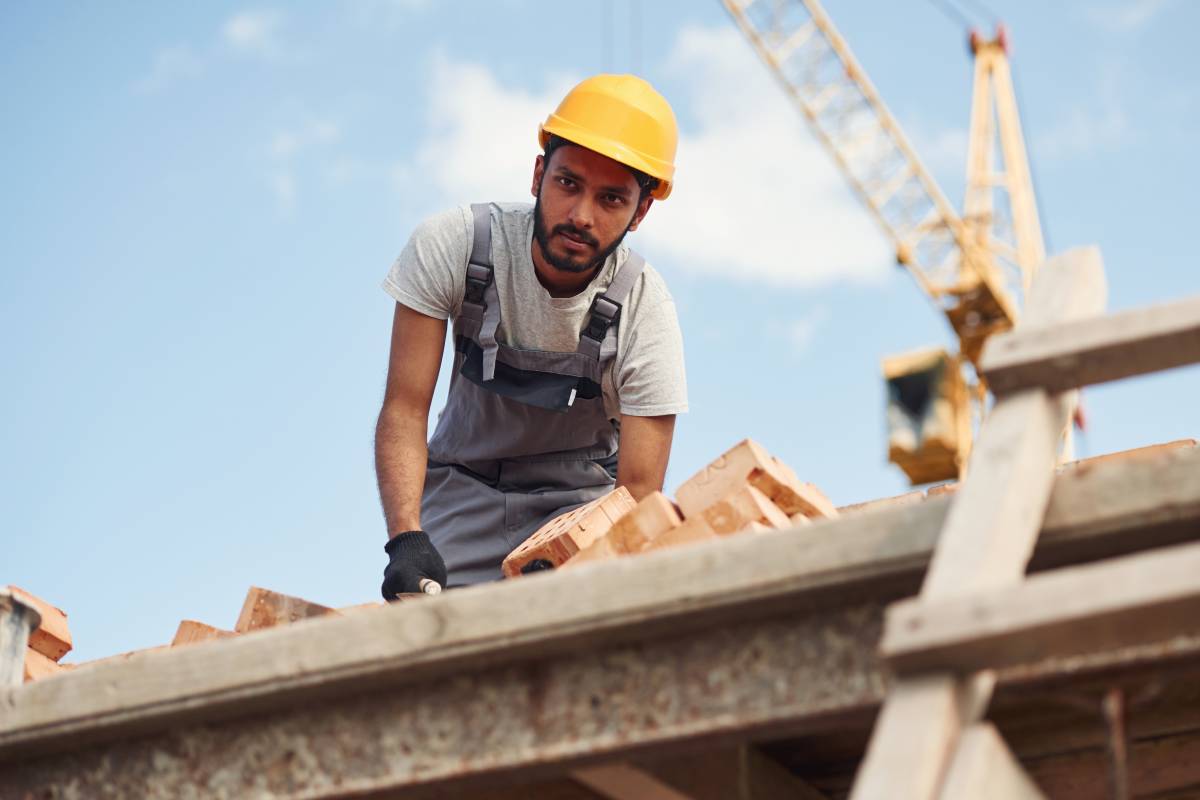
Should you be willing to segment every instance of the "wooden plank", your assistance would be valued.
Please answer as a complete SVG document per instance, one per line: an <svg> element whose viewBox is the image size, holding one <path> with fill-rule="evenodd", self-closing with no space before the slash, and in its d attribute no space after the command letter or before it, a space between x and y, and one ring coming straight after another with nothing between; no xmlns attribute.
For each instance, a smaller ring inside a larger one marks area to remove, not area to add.
<svg viewBox="0 0 1200 800"><path fill-rule="evenodd" d="M320 661L326 637L310 634L383 617L392 618L369 634L390 641L428 642L428 622L409 624L391 612L319 620L193 648L179 648L143 659L138 678L156 683L167 679L160 666L181 657L241 649L256 642L273 645L264 661L289 659L288 681L308 684L273 706L261 704L264 684L244 693L225 715L213 720L211 697L195 698L165 730L150 731L143 709L126 709L144 725L104 744L76 735L63 755L16 756L11 749L0 750L0 796L56 796L57 787L70 785L79 796L174 797L225 795L313 800L351 796L409 796L409 789L455 789L468 780L536 780L596 763L715 746L746 736L767 737L792 727L796 716L827 720L839 710L873 705L882 694L882 675L875 670L872 641L878 636L881 610L877 604L819 610L775 598L775 619L733 613L719 625L683 635L687 623L658 626L638 642L621 644L593 631L535 659L480 664L478 651L470 666L440 660L435 667L416 653L404 663L391 662L388 675L360 670L319 675L295 668L301 642L309 659ZM448 632L460 623L457 612L445 612L456 592L395 610L439 607ZM518 585L588 584L553 570L532 580L508 582L508 594ZM624 565L656 560L651 555L592 564L590 578ZM490 605L509 613L513 608L490 591ZM73 679L69 675L26 686L24 691ZM363 640L357 650L378 651L374 643ZM507 650L522 643L508 635ZM119 676L114 691L127 690Z"/></svg>
<svg viewBox="0 0 1200 800"><path fill-rule="evenodd" d="M572 773L572 778L594 792L609 800L695 800L694 796L677 790L659 780L652 775L641 769L628 764L610 764L577 770Z"/></svg>
<svg viewBox="0 0 1200 800"><path fill-rule="evenodd" d="M803 533L772 532L593 565L584 581L565 573L458 591L370 614L324 619L203 646L136 655L117 663L0 694L0 786L45 787L60 777L80 785L161 786L166 797L170 787L204 785L206 764L226 775L270 776L263 763L295 763L298 792L308 765L324 764L321 778L362 786L448 785L460 777L606 757L624 758L707 736L764 738L828 723L834 715L869 713L882 696L883 682L874 659L879 622L864 606L844 605L851 596L887 600L915 590L946 509L946 501L934 501L813 525ZM1063 561L1078 552L1090 557L1097 536L1132 548L1149 546L1144 520L1163 521L1163 502L1179 527L1194 528L1200 514L1195 453L1170 453L1154 464L1101 464L1086 474L1061 476L1054 500L1063 510L1039 549ZM1120 488L1144 473L1149 495L1139 489L1105 510L1127 526L1121 535L1097 512L1092 496L1122 497ZM64 748L74 754L33 762L25 756ZM413 758L395 759L402 746L412 748ZM143 765L162 761L161 770L148 775Z"/></svg>
<svg viewBox="0 0 1200 800"><path fill-rule="evenodd" d="M1077 469L1087 469L1096 464L1114 460L1133 459L1153 459L1165 452L1179 449L1194 448L1197 443L1197 439L1182 439L1169 442L1108 453L1074 461L1059 466L1059 472Z"/></svg>
<svg viewBox="0 0 1200 800"><path fill-rule="evenodd" d="M42 599L14 585L8 585L8 589L38 610L41 616L41 621L37 629L30 633L29 646L54 661L60 660L73 646L65 612Z"/></svg>
<svg viewBox="0 0 1200 800"><path fill-rule="evenodd" d="M635 507L636 503L625 487L620 487L598 499L552 519L532 534L502 561L502 573L508 577L518 577L525 566L535 561L544 561L554 568L560 566L605 534L615 522Z"/></svg>
<svg viewBox="0 0 1200 800"><path fill-rule="evenodd" d="M291 623L304 619L323 616L337 613L335 609L302 599L258 587L252 587L248 590L245 600L234 629L236 633L244 633Z"/></svg>
<svg viewBox="0 0 1200 800"><path fill-rule="evenodd" d="M681 485L676 492L676 500L686 519L700 515L706 508L727 497L747 483L762 492L787 515L802 513L807 516L828 518L837 517L837 510L824 494L812 484L802 482L788 466L770 454L758 443L748 439L740 442Z"/></svg>
<svg viewBox="0 0 1200 800"><path fill-rule="evenodd" d="M630 635L657 620L672 628L696 625L761 608L772 608L793 593L878 591L892 584L916 589L947 513L947 498L814 524L800 538L788 530L749 537L726 537L591 567L586 578L565 572L557 580L488 585L403 604L405 638L397 639L396 606L345 618L349 628L319 620L301 632L284 628L260 635L271 640L253 644L258 637L242 637L208 648L180 648L147 668L154 679L144 683L141 672L106 671L123 690L111 696L102 677L66 676L70 692L45 694L34 683L0 719L0 744L47 739L69 740L80 731L129 723L124 709L141 705L141 716L169 720L196 695L217 708L221 698L242 698L246 687L258 687L264 694L310 685L317 675L338 676L383 670L389 662L404 664L403 674L417 678L423 664L436 665L439 673L466 655L482 663L527 655L564 637L595 636L627 628ZM1200 449L1165 453L1152 462L1102 463L1087 471L1067 473L1057 479L1038 556L1057 564L1094 556L1097 549L1129 552L1162 543L1144 534L1148 524L1192 534L1200 520ZM294 659L279 654L279 638L297 649ZM526 592L513 592L517 583L527 583Z"/></svg>
<svg viewBox="0 0 1200 800"><path fill-rule="evenodd" d="M1045 796L1017 761L992 724L980 723L971 726L963 732L940 795L941 800L1043 800Z"/></svg>
<svg viewBox="0 0 1200 800"><path fill-rule="evenodd" d="M171 649L171 644L154 646L111 655L91 660L79 662L61 662L61 666L80 672L89 671L101 666L111 666L117 664L123 664L132 660L139 660L149 654L164 652Z"/></svg>
<svg viewBox="0 0 1200 800"><path fill-rule="evenodd" d="M955 495L921 590L921 598L931 600L957 596L1021 581L1040 532L1054 480L1059 444L1075 400L1036 389L1013 394L995 406L985 421L971 455L967 478ZM852 791L851 800L870 800L899 796L916 800L932 800L936 795L963 725L973 722L972 715L986 709L992 681L941 673L921 677L919 682L897 684L886 701ZM1103 308L1107 291L1098 248L1079 248L1049 260L1039 269L1021 325L1047 325L1097 315Z"/></svg>
<svg viewBox="0 0 1200 800"><path fill-rule="evenodd" d="M916 599L900 602L889 609L887 630L880 648L891 667L900 673L946 668L962 672L1036 662L1048 658L1132 646L1185 634L1200 634L1200 543L1186 544L1036 575L1011 588L939 601Z"/></svg>
<svg viewBox="0 0 1200 800"><path fill-rule="evenodd" d="M1066 396L1052 396L1041 390L1030 390L1009 397L996 405L983 425L971 456L968 474L953 503L921 593L930 599L1009 584L1021 580L1039 533L1054 480L1054 472L1061 435L1068 422L1073 402ZM1107 292L1098 248L1079 248L1049 260L1039 270L1022 325L1035 326L1090 317L1101 312Z"/></svg>
<svg viewBox="0 0 1200 800"><path fill-rule="evenodd" d="M1193 730L1132 742L1129 760L1130 786L1139 800L1194 800L1200 793L1200 736ZM1026 768L1048 797L1058 800L1094 800L1113 797L1109 774L1109 756L1102 747L1056 753L1026 761Z"/></svg>
<svg viewBox="0 0 1200 800"><path fill-rule="evenodd" d="M743 745L707 750L673 758L637 762L641 767L665 784L683 792L694 800L775 800L779 798L792 798L796 800L827 800L826 796L753 746Z"/></svg>
<svg viewBox="0 0 1200 800"><path fill-rule="evenodd" d="M1112 314L1106 316L1032 328L1024 327L992 337L987 343L981 361L981 368L992 392L999 396L1034 387L1057 392L1160 371L1200 361L1200 296L1180 301Z"/></svg>
<svg viewBox="0 0 1200 800"><path fill-rule="evenodd" d="M925 499L925 493L919 489L896 496L871 500L838 507L838 511L840 515L872 512L884 508L920 502Z"/></svg>
<svg viewBox="0 0 1200 800"><path fill-rule="evenodd" d="M179 625L171 643L173 647L230 637L238 635L234 632L217 628L195 620L182 620Z"/></svg>

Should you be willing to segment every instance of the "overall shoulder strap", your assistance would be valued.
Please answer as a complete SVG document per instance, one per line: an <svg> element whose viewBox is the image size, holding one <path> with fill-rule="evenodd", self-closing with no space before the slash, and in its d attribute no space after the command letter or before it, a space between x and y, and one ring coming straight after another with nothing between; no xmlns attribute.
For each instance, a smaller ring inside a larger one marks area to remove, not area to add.
<svg viewBox="0 0 1200 800"><path fill-rule="evenodd" d="M488 381L494 377L497 350L496 335L500 319L500 310L494 276L494 267L492 255L491 204L472 204L473 228L472 248L467 267L463 306L463 312L480 321L478 341L483 350L483 380Z"/></svg>
<svg viewBox="0 0 1200 800"><path fill-rule="evenodd" d="M595 297L588 313L588 318L581 334L577 351L598 359L602 357L602 350L606 355L611 348L614 353L616 348L605 347L606 339L612 339L623 306L634 284L643 271L645 264L644 258L631 249L627 258L605 291Z"/></svg>

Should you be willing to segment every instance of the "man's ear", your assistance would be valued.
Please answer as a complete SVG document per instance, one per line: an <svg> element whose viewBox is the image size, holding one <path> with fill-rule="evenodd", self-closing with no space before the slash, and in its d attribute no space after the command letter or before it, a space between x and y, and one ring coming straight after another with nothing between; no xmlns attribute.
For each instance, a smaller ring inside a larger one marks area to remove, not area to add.
<svg viewBox="0 0 1200 800"><path fill-rule="evenodd" d="M648 212L650 207L653 202L653 198L647 194L647 196L639 201L638 206L633 219L627 230L631 232L636 230Z"/></svg>
<svg viewBox="0 0 1200 800"><path fill-rule="evenodd" d="M531 188L531 193L535 198L539 196L539 191L544 173L545 163L544 155L540 154L536 157Z"/></svg>

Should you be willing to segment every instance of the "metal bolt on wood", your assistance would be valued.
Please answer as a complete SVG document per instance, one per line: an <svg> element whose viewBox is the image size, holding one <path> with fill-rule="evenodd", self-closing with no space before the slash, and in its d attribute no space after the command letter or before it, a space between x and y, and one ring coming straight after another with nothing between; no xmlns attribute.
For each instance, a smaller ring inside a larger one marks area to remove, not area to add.
<svg viewBox="0 0 1200 800"><path fill-rule="evenodd" d="M0 589L0 688L19 685L23 682L25 656L30 634L41 623L41 616L37 609L28 604L5 589Z"/></svg>

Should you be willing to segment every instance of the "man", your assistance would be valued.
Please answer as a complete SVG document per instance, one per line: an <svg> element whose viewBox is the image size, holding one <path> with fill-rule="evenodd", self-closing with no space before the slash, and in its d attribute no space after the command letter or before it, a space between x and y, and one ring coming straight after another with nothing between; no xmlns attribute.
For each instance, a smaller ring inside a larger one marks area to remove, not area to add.
<svg viewBox="0 0 1200 800"><path fill-rule="evenodd" d="M502 559L548 519L624 485L637 499L662 488L677 414L687 408L681 337L671 297L661 278L621 241L641 224L655 199L666 199L672 187L677 130L671 106L646 82L633 76L598 75L574 87L538 131L543 153L536 158L531 187L536 204L480 204L431 217L417 228L383 284L396 301L386 393L376 432L376 467L388 534L383 598L421 590L427 581L455 587L499 578ZM455 355L448 399L427 445L428 413L441 361L448 319L453 320Z"/></svg>

